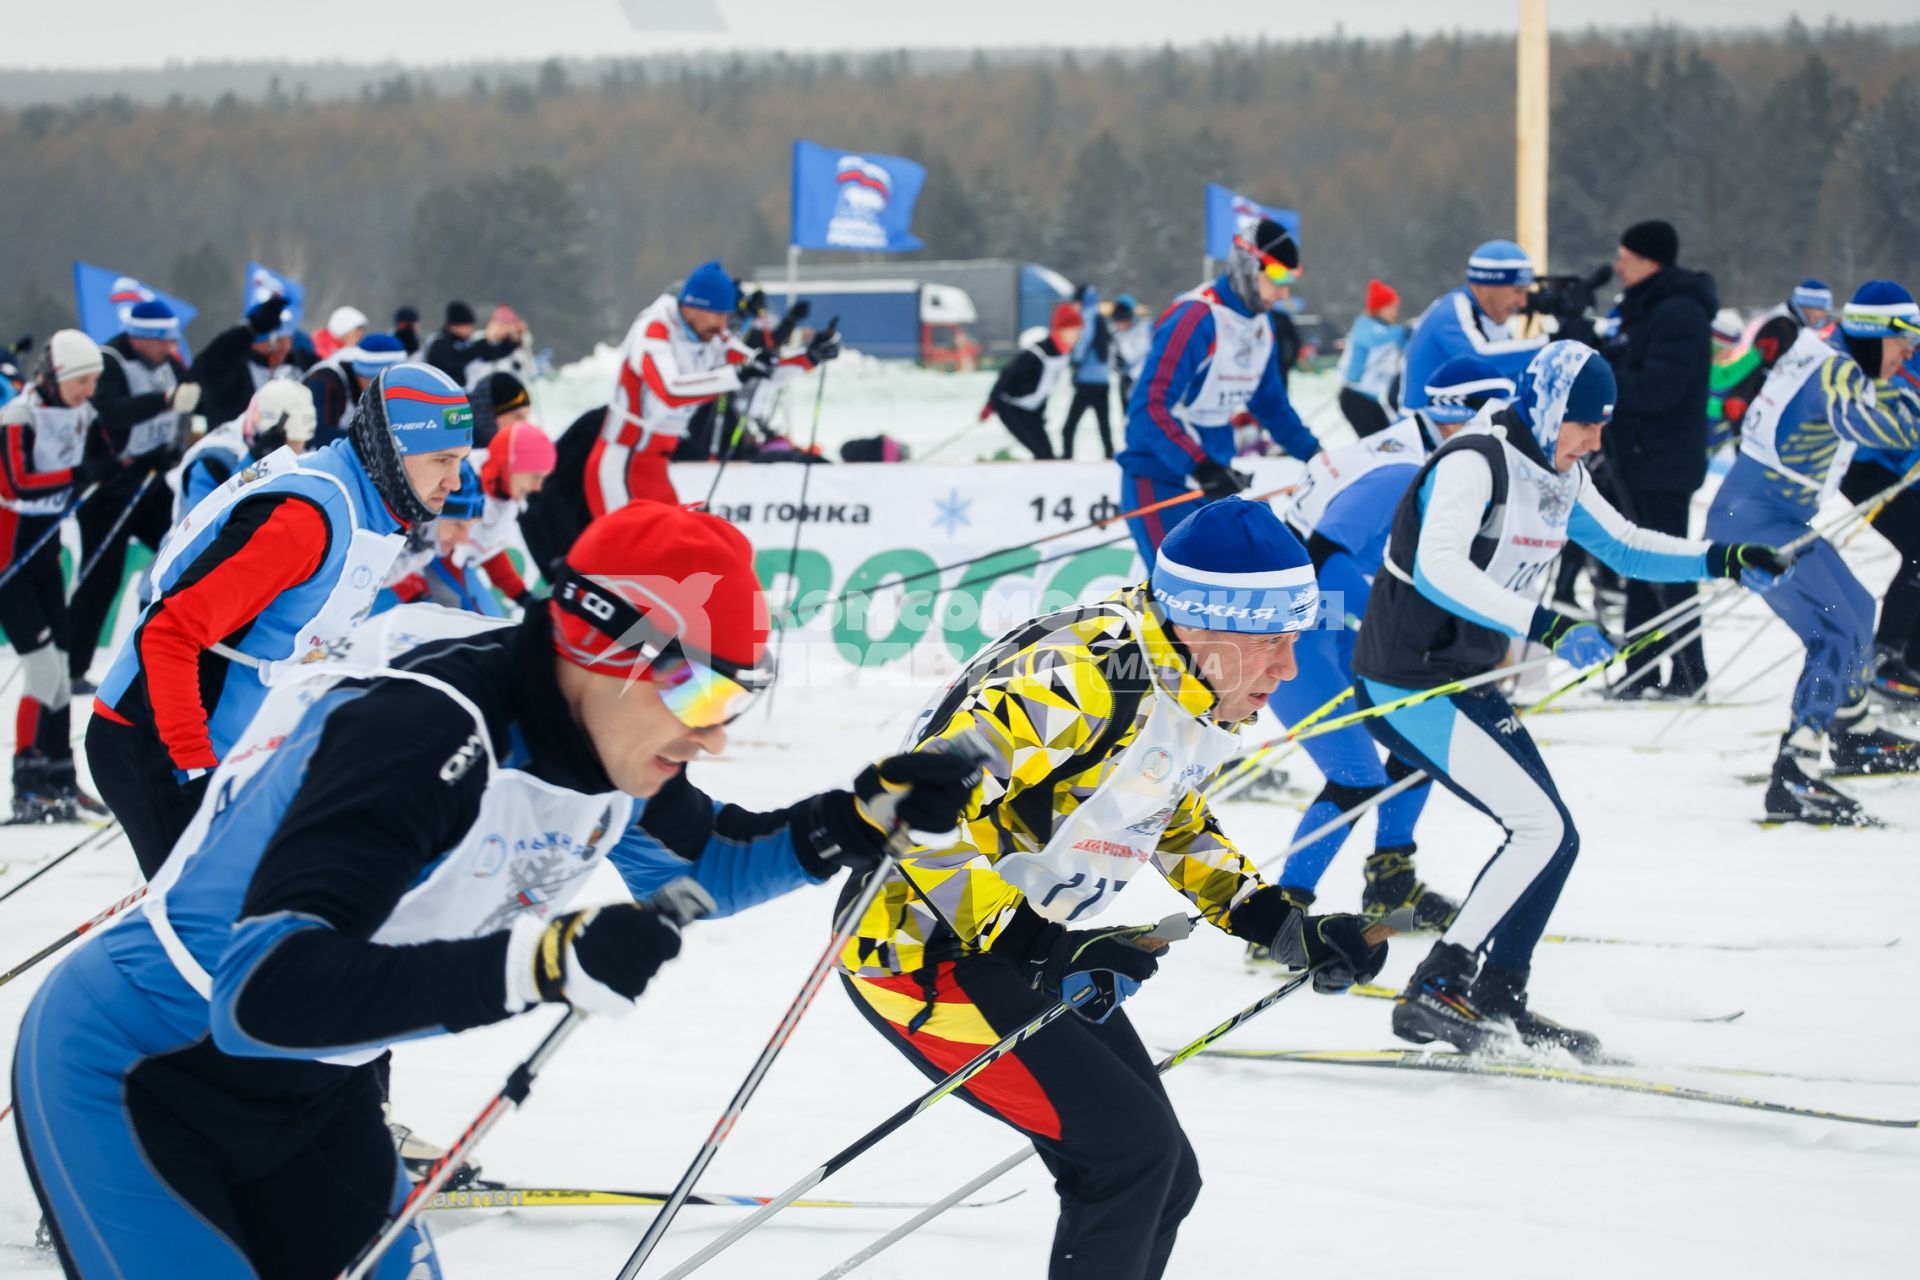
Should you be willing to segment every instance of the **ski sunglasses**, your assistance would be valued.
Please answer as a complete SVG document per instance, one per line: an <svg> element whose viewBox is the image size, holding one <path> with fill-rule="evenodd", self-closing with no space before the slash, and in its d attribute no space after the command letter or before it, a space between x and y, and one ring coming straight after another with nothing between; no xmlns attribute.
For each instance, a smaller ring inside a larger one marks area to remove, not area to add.
<svg viewBox="0 0 1920 1280"><path fill-rule="evenodd" d="M725 726L742 716L774 680L772 669L747 668L689 650L677 635L662 632L612 585L569 570L557 585L552 598L560 610L582 620L589 628L613 642L612 648L592 653L562 635L556 639L581 664L597 670L622 651L636 655L627 671L628 680L649 679L669 711L688 728L697 730ZM662 612L678 616L668 603L654 597ZM648 591L642 584L629 583L627 588Z"/></svg>
<svg viewBox="0 0 1920 1280"><path fill-rule="evenodd" d="M1290 284L1301 275L1300 269L1290 267L1273 256L1262 251L1247 237L1236 234L1233 238L1233 245L1252 255L1260 265L1264 276L1275 284Z"/></svg>

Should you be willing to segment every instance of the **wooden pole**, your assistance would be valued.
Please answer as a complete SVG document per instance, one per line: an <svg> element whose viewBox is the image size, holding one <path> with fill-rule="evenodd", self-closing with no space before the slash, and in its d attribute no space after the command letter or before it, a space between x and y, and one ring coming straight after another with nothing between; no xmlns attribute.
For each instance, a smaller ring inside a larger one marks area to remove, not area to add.
<svg viewBox="0 0 1920 1280"><path fill-rule="evenodd" d="M1547 0L1520 0L1520 22L1517 40L1516 115L1516 226L1518 242L1531 258L1537 271L1549 271L1548 242L1549 58Z"/></svg>

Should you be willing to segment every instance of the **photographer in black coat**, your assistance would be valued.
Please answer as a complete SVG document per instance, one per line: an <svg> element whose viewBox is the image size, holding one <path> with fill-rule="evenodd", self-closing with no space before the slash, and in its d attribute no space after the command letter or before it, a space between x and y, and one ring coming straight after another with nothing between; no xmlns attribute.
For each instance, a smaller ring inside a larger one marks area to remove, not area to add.
<svg viewBox="0 0 1920 1280"><path fill-rule="evenodd" d="M1687 537L1691 498L1705 478L1707 459L1707 409L1712 346L1711 321L1718 308L1717 290L1710 275L1677 266L1678 236L1671 223L1655 220L1633 224L1622 235L1613 268L1625 287L1618 305L1618 333L1605 349L1618 384L1618 403L1605 435L1605 453L1627 516L1645 529ZM1629 675L1664 658L1672 661L1663 686L1655 675L1636 681L1624 696L1689 696L1707 679L1703 651L1698 638L1684 645L1654 648L1635 661ZM1652 584L1633 580L1628 586L1625 622L1629 630L1693 593L1693 584Z"/></svg>

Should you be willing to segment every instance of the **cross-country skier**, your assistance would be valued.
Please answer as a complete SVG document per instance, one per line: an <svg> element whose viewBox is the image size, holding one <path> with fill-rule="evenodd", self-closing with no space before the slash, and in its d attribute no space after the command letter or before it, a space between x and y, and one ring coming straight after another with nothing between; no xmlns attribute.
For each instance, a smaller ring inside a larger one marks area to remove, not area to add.
<svg viewBox="0 0 1920 1280"><path fill-rule="evenodd" d="M1519 381L1519 399L1485 426L1461 431L1433 454L1412 481L1395 512L1382 569L1374 580L1353 658L1356 703L1371 708L1500 666L1517 636L1542 644L1578 668L1612 659L1617 647L1600 628L1537 606L1538 582L1570 538L1622 575L1672 581L1718 576L1766 580L1784 567L1770 547L1680 539L1633 526L1598 494L1579 461L1597 449L1614 404L1615 382L1606 361L1584 344L1556 340L1536 354ZM1596 1036L1559 1025L1528 1008L1530 958L1578 853L1579 835L1537 748L1507 700L1490 684L1429 700L1365 721L1383 745L1501 824L1508 834L1441 938L1415 971L1393 1011L1394 1034L1419 1043L1440 1039L1468 1052L1512 1040L1592 1056L1600 1046Z"/></svg>
<svg viewBox="0 0 1920 1280"><path fill-rule="evenodd" d="M1708 512L1707 533L1716 539L1747 538L1782 544L1806 532L1825 496L1837 490L1857 447L1903 453L1920 447L1920 394L1892 379L1920 336L1920 311L1908 290L1889 280L1862 284L1842 311L1837 343L1804 327L1776 363L1743 417L1739 455ZM1823 763L1829 751L1835 776L1907 771L1920 767L1920 743L1881 727L1866 698L1875 620L1874 600L1830 543L1818 539L1795 562L1793 570L1762 598L1801 638L1807 654L1793 697L1791 725L1781 741L1764 804L1768 819L1854 824L1870 821L1858 803L1822 780Z"/></svg>
<svg viewBox="0 0 1920 1280"><path fill-rule="evenodd" d="M310 370L303 381L313 400L318 424L314 447L322 448L346 436L367 388L383 370L404 362L407 358L400 341L391 335L375 333L364 337L358 345L342 349Z"/></svg>
<svg viewBox="0 0 1920 1280"><path fill-rule="evenodd" d="M987 750L986 779L963 813L959 842L917 849L874 901L841 959L847 988L862 1016L919 1070L937 1080L1049 1007L1078 982L1094 982L1097 1008L1053 1023L965 1086L969 1103L1029 1135L1055 1178L1062 1204L1048 1275L1158 1278L1201 1185L1195 1158L1141 1041L1117 1003L1156 970L1155 957L1095 921L1137 870L1152 865L1216 928L1267 946L1293 967L1324 962L1319 986L1333 991L1377 973L1387 947L1366 945L1357 915L1307 916L1261 879L1218 826L1198 788L1239 746L1238 730L1293 673L1292 643L1313 622L1317 596L1307 552L1267 506L1235 498L1206 506L1167 537L1149 580L1102 601L1031 619L983 650L925 713L914 731L919 754L948 738L972 737Z"/></svg>
<svg viewBox="0 0 1920 1280"><path fill-rule="evenodd" d="M1400 375L1411 333L1408 327L1399 323L1400 294L1378 278L1367 281L1364 312L1355 320L1348 333L1338 368L1341 385L1338 405L1358 436L1366 437L1391 425L1392 390Z"/></svg>
<svg viewBox="0 0 1920 1280"><path fill-rule="evenodd" d="M1484 420L1513 400L1515 385L1478 357L1460 356L1442 365L1424 389L1425 408L1362 440L1316 457L1283 513L1287 524L1305 545L1316 569L1322 612L1319 625L1301 634L1293 648L1299 674L1274 690L1271 709L1290 729L1353 685L1352 658L1358 623L1383 556L1394 515L1406 488L1429 452L1470 422ZM1405 910L1417 928L1439 930L1452 921L1458 906L1421 882L1414 868L1414 829L1431 788L1425 781L1380 804L1376 812L1375 848L1366 861L1362 912L1374 920ZM1295 843L1412 773L1417 767L1390 753L1383 766L1377 744L1362 724L1306 738L1302 744L1327 781L1294 830ZM1304 908L1313 902L1318 882L1353 828L1349 822L1290 855L1279 877L1279 887Z"/></svg>
<svg viewBox="0 0 1920 1280"><path fill-rule="evenodd" d="M640 313L623 343L619 374L599 434L585 462L585 493L589 515L595 519L636 499L678 502L667 473L668 459L687 430L688 421L699 404L741 392L760 379L779 386L840 355L840 338L831 328L816 335L803 351L784 356L771 350L754 351L730 336L729 327L739 300L739 287L717 260L702 264L690 273L678 294L664 293Z"/></svg>
<svg viewBox="0 0 1920 1280"><path fill-rule="evenodd" d="M1475 355L1489 361L1501 375L1516 379L1547 340L1545 335L1522 336L1518 331L1535 271L1525 251L1512 241L1492 240L1479 245L1469 257L1464 284L1438 297L1420 317L1406 351L1402 398L1407 410L1424 407L1424 388L1440 365L1457 355Z"/></svg>
<svg viewBox="0 0 1920 1280"><path fill-rule="evenodd" d="M512 532L525 510L529 496L541 490L556 464L556 446L541 426L530 421L515 420L500 428L491 442L479 474L484 495L483 510L469 537L470 555L493 586L524 608L534 594L508 555Z"/></svg>
<svg viewBox="0 0 1920 1280"><path fill-rule="evenodd" d="M185 435L182 424L200 402L201 388L178 358L180 322L171 306L150 299L132 305L124 329L101 347L104 363L94 398L99 424L120 464L75 518L81 537L81 562L94 568L75 588L70 604L68 665L76 694L93 691L87 679L107 617L124 586L127 547L135 538L156 553L171 527L172 497L158 476L175 466Z"/></svg>
<svg viewBox="0 0 1920 1280"><path fill-rule="evenodd" d="M1140 314L1137 300L1130 294L1120 294L1115 301L1108 319L1113 335L1113 363L1119 382L1121 408L1124 413L1151 346L1153 324Z"/></svg>
<svg viewBox="0 0 1920 1280"><path fill-rule="evenodd" d="M1122 509L1132 510L1185 493L1189 477L1212 501L1239 491L1246 481L1228 466L1235 453L1234 418L1249 412L1287 453L1306 460L1320 452L1320 443L1289 403L1268 313L1287 298L1302 263L1297 242L1280 223L1265 218L1244 234L1236 235L1224 275L1176 300L1155 324L1152 345L1128 405L1125 444L1119 455ZM1128 522L1138 548L1148 568L1163 538L1194 510L1190 504Z"/></svg>
<svg viewBox="0 0 1920 1280"><path fill-rule="evenodd" d="M598 522L577 544L555 599L513 625L427 608L396 610L364 625L334 662L314 664L269 695L140 913L80 948L53 973L26 1014L15 1057L16 1113L26 1162L70 1277L334 1277L406 1190L382 1112L377 1060L391 1042L492 1024L546 1002L618 1016L681 947L677 930L641 902L676 877L693 876L726 914L879 859L887 837L866 807L886 789L910 829L947 830L979 779L972 761L920 752L870 766L854 784L763 814L712 801L684 776L690 760L722 750L725 729L762 686L767 614L746 538L717 517L644 502ZM375 1275L412 1280L440 1274L424 1231L390 1250Z"/></svg>
<svg viewBox="0 0 1920 1280"><path fill-rule="evenodd" d="M978 416L981 423L997 415L1010 434L1037 460L1052 460L1055 456L1047 429L1045 412L1052 392L1065 372L1085 329L1082 307L1064 300L1054 307L1047 334L1038 341L1025 346L1001 369Z"/></svg>
<svg viewBox="0 0 1920 1280"><path fill-rule="evenodd" d="M416 364L383 371L368 390L349 437L296 461L291 451L261 459L237 473L175 528L154 568L155 598L136 623L101 686L86 736L90 769L149 878L158 869L197 806L211 774L260 705L272 672L322 653L368 611L409 525L432 519L454 488L471 439L470 412L463 392L441 373Z"/></svg>
<svg viewBox="0 0 1920 1280"><path fill-rule="evenodd" d="M199 411L214 423L224 422L240 416L256 390L269 381L281 378L301 379L302 372L293 361L293 338L297 325L284 297L276 294L248 309L241 323L219 333L198 352L190 374L202 387Z"/></svg>
<svg viewBox="0 0 1920 1280"><path fill-rule="evenodd" d="M90 400L102 371L104 358L93 340L77 330L60 330L42 352L40 372L29 388L0 408L0 571L10 575L0 586L0 625L18 656L22 685L15 721L12 815L14 821L66 821L99 804L78 789L70 739L70 685L67 660L68 614L58 535L49 536L85 486L120 470L111 450L95 436L96 409Z"/></svg>
<svg viewBox="0 0 1920 1280"><path fill-rule="evenodd" d="M1901 563L1881 600L1869 687L1884 698L1907 703L1920 702L1920 492L1910 486L1885 505L1871 520L1872 527L1901 554ZM1861 503L1880 493L1920 465L1920 450L1904 453L1858 449L1839 489L1850 502ZM1920 396L1920 355L1912 356L1890 378Z"/></svg>
<svg viewBox="0 0 1920 1280"><path fill-rule="evenodd" d="M285 446L297 453L305 452L316 432L317 420L312 396L303 385L278 378L262 386L239 418L216 426L190 445L166 479L175 496L172 523L177 525L191 509L247 464Z"/></svg>

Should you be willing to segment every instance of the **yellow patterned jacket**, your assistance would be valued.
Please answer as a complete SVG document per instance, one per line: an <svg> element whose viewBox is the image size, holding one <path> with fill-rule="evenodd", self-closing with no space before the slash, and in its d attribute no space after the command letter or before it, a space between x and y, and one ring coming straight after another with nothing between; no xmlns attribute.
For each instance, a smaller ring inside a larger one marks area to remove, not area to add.
<svg viewBox="0 0 1920 1280"><path fill-rule="evenodd" d="M1010 631L976 657L923 727L921 741L969 734L988 751L982 782L961 822L962 843L949 848L918 848L903 862L912 886L895 876L875 899L840 959L843 971L866 977L912 973L964 954L989 950L1024 898L1022 892L993 869L1001 856L1044 848L1053 826L1094 793L1145 722L1155 695L1138 691L1142 647L1162 689L1174 693L1182 709L1198 716L1208 713L1215 695L1192 670L1186 653L1148 599L1143 583L1109 598L1127 607L1116 611L1102 602L1044 615ZM1263 883L1221 830L1200 793L1191 790L1180 801L1160 838L1154 860L1160 872L1211 922L1226 929L1232 908ZM1143 622L1138 638L1128 614ZM1127 670L1135 673L1130 697Z"/></svg>

